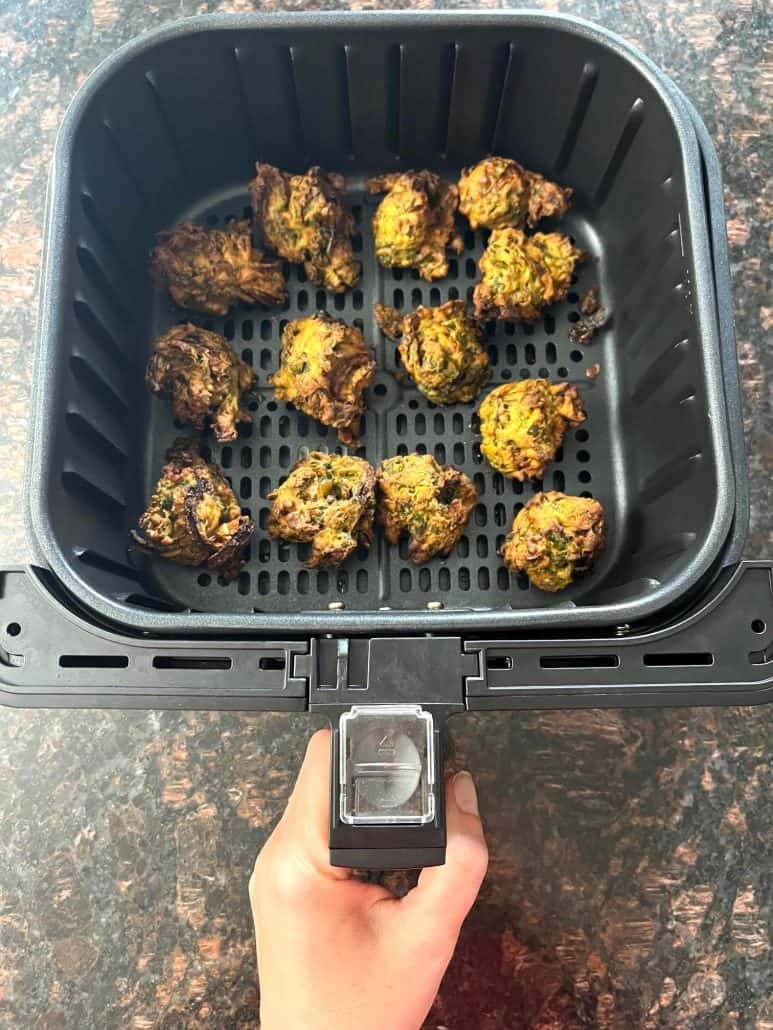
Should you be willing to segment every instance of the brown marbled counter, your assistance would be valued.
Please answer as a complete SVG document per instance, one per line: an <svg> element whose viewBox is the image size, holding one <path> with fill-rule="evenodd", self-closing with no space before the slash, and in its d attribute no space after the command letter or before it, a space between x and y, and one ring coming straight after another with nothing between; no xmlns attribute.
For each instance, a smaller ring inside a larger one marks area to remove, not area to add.
<svg viewBox="0 0 773 1030"><path fill-rule="evenodd" d="M597 711L466 717L451 724L458 762L476 772L491 846L491 869L427 1026L452 1028L676 1026L773 1030L773 762L773 708L653 711ZM15 1027L247 1027L256 1022L255 969L246 888L253 857L284 805L312 722L307 717L216 713L0 712L0 1025ZM773 301L770 281L772 52L770 10L760 1L667 0L661 4L576 1L542 5L598 20L635 42L668 71L694 100L719 148L724 171L752 491L749 557L773 555L773 415L771 405ZM246 1L8 0L0 8L0 356L0 562L25 559L20 499L45 182L55 131L72 93L99 60L136 33L175 17L212 10L250 11L258 6ZM265 9L342 5L266 0ZM386 0L355 7L399 7Z"/></svg>

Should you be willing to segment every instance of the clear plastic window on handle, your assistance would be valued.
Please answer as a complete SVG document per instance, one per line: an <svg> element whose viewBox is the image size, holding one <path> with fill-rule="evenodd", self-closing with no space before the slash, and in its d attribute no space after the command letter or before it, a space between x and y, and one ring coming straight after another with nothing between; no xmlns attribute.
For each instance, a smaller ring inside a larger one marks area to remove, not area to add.
<svg viewBox="0 0 773 1030"><path fill-rule="evenodd" d="M436 808L433 718L417 704L354 706L340 717L340 820L351 825L422 825L434 821Z"/></svg>

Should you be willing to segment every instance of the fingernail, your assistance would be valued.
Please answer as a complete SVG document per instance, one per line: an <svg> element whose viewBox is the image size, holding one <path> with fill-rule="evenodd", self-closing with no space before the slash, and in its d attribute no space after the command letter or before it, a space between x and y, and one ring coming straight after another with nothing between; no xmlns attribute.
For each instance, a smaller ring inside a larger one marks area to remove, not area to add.
<svg viewBox="0 0 773 1030"><path fill-rule="evenodd" d="M466 771L461 771L455 775L453 782L454 797L459 809L468 814L479 815L477 794L474 782L470 773Z"/></svg>

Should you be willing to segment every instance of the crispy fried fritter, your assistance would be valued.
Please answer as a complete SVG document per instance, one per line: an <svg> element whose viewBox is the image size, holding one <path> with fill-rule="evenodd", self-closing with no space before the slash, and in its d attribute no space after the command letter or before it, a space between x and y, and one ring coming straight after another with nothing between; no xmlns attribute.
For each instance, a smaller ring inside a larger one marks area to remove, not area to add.
<svg viewBox="0 0 773 1030"><path fill-rule="evenodd" d="M218 572L228 581L235 579L244 563L244 551L254 531L254 522L243 514L231 488L217 465L208 463L199 455L196 441L180 437L167 453L167 463L164 467L147 509L139 519L139 532L132 531L132 538L143 551L153 553L184 566L205 566Z"/></svg>
<svg viewBox="0 0 773 1030"><path fill-rule="evenodd" d="M586 417L581 398L575 387L567 383L552 383L545 378L506 383L493 390L486 396L479 409L482 454L492 466L504 475L517 480L542 477L546 466L555 456L568 426L575 427L581 424Z"/></svg>
<svg viewBox="0 0 773 1030"><path fill-rule="evenodd" d="M359 330L329 316L326 312L318 311L313 316L289 322L282 334L280 367L270 381L278 398L292 403L300 410L337 430L340 441L347 446L354 445L358 436L360 419L364 411L363 393L369 386L375 373L375 361Z"/></svg>
<svg viewBox="0 0 773 1030"><path fill-rule="evenodd" d="M440 466L431 455L413 453L384 460L377 471L378 498L377 517L389 542L395 545L403 534L409 535L409 556L416 565L434 558L448 555L461 536L477 498L477 491L467 475L450 465Z"/></svg>
<svg viewBox="0 0 773 1030"><path fill-rule="evenodd" d="M584 255L564 234L556 233L527 235L519 229L505 228L492 231L486 249L478 262L482 277L474 291L474 305L476 314L480 317L537 321L545 307L564 297L569 288L575 265Z"/></svg>
<svg viewBox="0 0 773 1030"><path fill-rule="evenodd" d="M375 506L375 471L369 463L358 457L312 452L309 457L295 465L286 481L268 496L273 503L268 525L269 534L273 537L296 542L312 542L311 554L306 564L309 568L336 566L344 562L357 547L370 545L373 534Z"/></svg>
<svg viewBox="0 0 773 1030"><path fill-rule="evenodd" d="M146 372L146 384L152 393L172 394L175 417L201 430L211 424L218 442L225 443L237 438L237 422L250 422L250 414L242 405L242 395L250 389L254 380L253 371L233 351L223 336L188 323L172 327L155 341Z"/></svg>
<svg viewBox="0 0 773 1030"><path fill-rule="evenodd" d="M157 286L168 289L175 303L183 307L222 316L239 301L267 306L283 303L286 298L285 282L279 262L264 260L261 252L253 248L248 221L230 222L225 230L206 229L186 221L172 230L159 233L152 258L151 272Z"/></svg>
<svg viewBox="0 0 773 1030"><path fill-rule="evenodd" d="M555 592L566 588L574 579L591 571L596 557L603 548L605 540L605 520L602 505L594 499L571 496L555 491L536 494L517 515L503 547L502 556L506 565L514 572L525 572L534 585L544 591Z"/></svg>
<svg viewBox="0 0 773 1030"><path fill-rule="evenodd" d="M492 156L463 171L459 182L460 212L466 216L473 228L499 229L509 226L516 228L532 227L543 217L565 215L573 191L546 180L542 175L527 170L512 159Z"/></svg>
<svg viewBox="0 0 773 1030"><path fill-rule="evenodd" d="M462 238L453 225L458 202L457 186L444 183L436 173L425 171L387 174L368 180L368 189L371 194L386 192L375 213L372 221L376 255L381 264L386 267L415 268L428 281L440 279L448 273L447 247L459 254L463 248Z"/></svg>
<svg viewBox="0 0 773 1030"><path fill-rule="evenodd" d="M421 392L431 401L438 404L466 403L474 400L490 377L488 354L481 342L481 334L478 324L469 314L464 301L453 300L437 307L420 307L403 318L393 309L376 303L374 310L377 323L387 335L394 339L402 336L399 351L402 362Z"/></svg>
<svg viewBox="0 0 773 1030"><path fill-rule="evenodd" d="M361 273L361 264L353 259L352 239L355 223L345 207L345 183L342 175L327 172L316 166L311 168L304 175L289 175L269 164L257 163L257 174L249 186L254 213L254 224L263 243L291 262L304 265L306 274L312 283L337 293L343 292L357 282Z"/></svg>

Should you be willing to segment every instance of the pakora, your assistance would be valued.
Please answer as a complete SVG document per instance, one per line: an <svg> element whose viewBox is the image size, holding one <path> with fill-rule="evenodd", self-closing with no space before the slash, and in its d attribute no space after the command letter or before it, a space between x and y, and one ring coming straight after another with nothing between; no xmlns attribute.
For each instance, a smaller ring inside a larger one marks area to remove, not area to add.
<svg viewBox="0 0 773 1030"><path fill-rule="evenodd" d="M310 568L337 566L344 562L357 547L370 545L373 534L375 507L375 471L367 461L351 456L312 452L309 457L295 465L285 482L268 496L273 503L268 525L269 534L273 537L295 542L311 542L311 555L305 564Z"/></svg>
<svg viewBox="0 0 773 1030"><path fill-rule="evenodd" d="M467 475L450 465L440 466L432 455L413 453L384 460L377 471L378 500L377 517L389 542L396 545L403 534L409 535L408 555L415 564L421 564L435 557L443 557L449 554L461 536L477 499L477 490Z"/></svg>
<svg viewBox="0 0 773 1030"><path fill-rule="evenodd" d="M175 418L202 430L210 424L219 443L227 443L237 438L237 423L250 421L250 415L242 403L243 395L252 387L254 376L250 367L235 354L224 336L189 323L172 327L155 341L146 372L146 384L152 393L172 395Z"/></svg>
<svg viewBox="0 0 773 1030"><path fill-rule="evenodd" d="M152 257L151 272L156 285L167 289L175 302L182 307L225 317L230 308L240 301L270 306L283 303L286 298L286 288L280 262L264 259L262 253L253 247L249 225L247 220L232 222L224 229L205 229L190 222L184 222L172 230L159 233Z"/></svg>
<svg viewBox="0 0 773 1030"><path fill-rule="evenodd" d="M325 171L315 165L302 175L286 174L270 164L257 163L255 177L249 187L254 214L254 224L262 243L290 262L303 265L308 279L315 284L338 294L357 283L361 273L361 264L353 258L354 220L345 207L345 181L341 175Z"/></svg>
<svg viewBox="0 0 773 1030"><path fill-rule="evenodd" d="M230 486L217 465L206 461L200 455L195 441L179 437L167 453L167 460L147 508L138 521L139 531L132 531L131 536L140 549L185 566L204 566L217 572L227 581L235 580L245 561L244 551L254 531L253 520L243 513Z"/></svg>
<svg viewBox="0 0 773 1030"><path fill-rule="evenodd" d="M559 233L536 233L529 237L521 230L513 228L492 230L487 247L479 261L482 279L475 287L473 296L475 312L479 317L509 320L536 321L548 305L563 298L568 291L575 266L585 253L574 246L568 237Z"/></svg>
<svg viewBox="0 0 773 1030"><path fill-rule="evenodd" d="M508 158L490 156L471 167L463 170L459 183L459 211L468 218L472 228L500 229L508 226L521 229L534 226L541 218L553 216L560 217L566 213L573 191L549 181L540 174L526 170L517 162Z"/></svg>
<svg viewBox="0 0 773 1030"><path fill-rule="evenodd" d="M389 174L372 178L367 182L370 194L387 193L373 216L372 223L376 256L384 267L415 268L428 282L447 276L449 266L447 248L458 254L463 250L462 238L455 228L455 214L458 204L458 188L444 182L434 173L425 170Z"/></svg>
<svg viewBox="0 0 773 1030"><path fill-rule="evenodd" d="M520 510L505 541L502 554L505 564L516 573L524 572L535 586L543 591L554 592L564 589L577 578L590 572L605 543L605 517L601 504L594 499L567 495L552 491L537 494Z"/></svg>
<svg viewBox="0 0 773 1030"><path fill-rule="evenodd" d="M482 335L478 324L469 314L464 300L453 300L437 307L420 306L413 312L403 317L393 309L376 303L374 310L376 321L386 335L393 339L402 337L398 349L402 363L415 382L419 390L432 402L438 404L466 403L475 399L489 378L490 371L488 355L481 341Z"/></svg>
<svg viewBox="0 0 773 1030"><path fill-rule="evenodd" d="M358 439L360 419L364 411L364 392L369 386L375 374L375 361L359 330L329 316L326 312L318 311L313 316L289 322L282 335L280 367L270 381L278 398L292 403L295 407L321 422L336 429L340 442L350 447Z"/></svg>
<svg viewBox="0 0 773 1030"><path fill-rule="evenodd" d="M479 411L482 454L494 468L506 476L520 481L543 476L546 466L554 457L563 440L567 427L576 427L585 420L586 416L581 398L576 388L568 383L553 383L546 379L537 379L506 383L492 390L482 402Z"/></svg>

